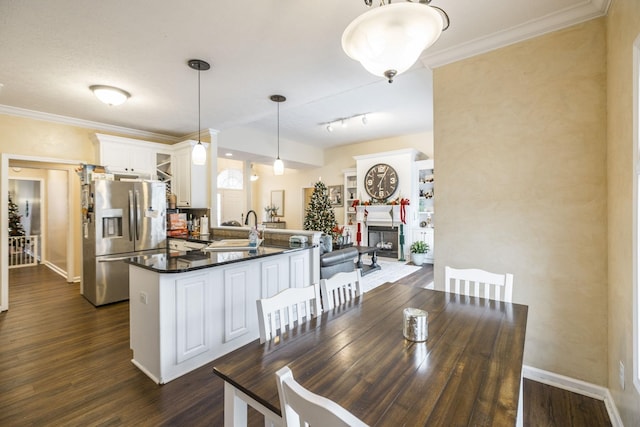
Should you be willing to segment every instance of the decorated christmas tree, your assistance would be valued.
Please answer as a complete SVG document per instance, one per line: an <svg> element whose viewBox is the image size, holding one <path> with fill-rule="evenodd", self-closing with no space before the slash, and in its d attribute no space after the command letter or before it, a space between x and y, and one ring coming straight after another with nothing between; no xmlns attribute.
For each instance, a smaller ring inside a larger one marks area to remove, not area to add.
<svg viewBox="0 0 640 427"><path fill-rule="evenodd" d="M327 188L321 180L314 184L314 190L312 194L310 202L305 211L305 218L303 226L304 230L312 230L321 231L332 236L334 229L337 225L334 211L332 207Z"/></svg>
<svg viewBox="0 0 640 427"><path fill-rule="evenodd" d="M9 194L8 206L9 212L9 236L24 236L25 232L23 227L21 223L21 216L19 213L17 204L14 203L11 197L11 194Z"/></svg>

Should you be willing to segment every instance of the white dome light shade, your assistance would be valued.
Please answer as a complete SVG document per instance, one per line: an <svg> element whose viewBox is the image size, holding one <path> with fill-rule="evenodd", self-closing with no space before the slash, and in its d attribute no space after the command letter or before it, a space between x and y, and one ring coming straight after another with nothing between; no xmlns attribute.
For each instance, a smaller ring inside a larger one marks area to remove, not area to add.
<svg viewBox="0 0 640 427"><path fill-rule="evenodd" d="M206 163L206 150L204 146L201 142L199 142L193 147L192 154L192 163L195 165L205 165Z"/></svg>
<svg viewBox="0 0 640 427"><path fill-rule="evenodd" d="M90 87L96 97L101 101L106 104L114 106L120 105L124 103L131 95L127 92L118 88L108 86L100 85L95 85Z"/></svg>
<svg viewBox="0 0 640 427"><path fill-rule="evenodd" d="M407 2L379 6L357 17L345 30L342 37L342 48L348 56L360 62L366 70L375 75L386 77L391 81L393 77L406 71L416 62L420 54L438 39L443 30L444 22L442 15L437 10L426 4Z"/></svg>

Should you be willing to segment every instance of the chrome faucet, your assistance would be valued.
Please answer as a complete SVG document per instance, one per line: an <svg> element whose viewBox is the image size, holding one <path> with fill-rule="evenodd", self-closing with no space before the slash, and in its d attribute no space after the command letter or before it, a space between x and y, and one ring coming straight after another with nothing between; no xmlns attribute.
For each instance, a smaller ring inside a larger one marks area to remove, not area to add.
<svg viewBox="0 0 640 427"><path fill-rule="evenodd" d="M247 213L244 223L244 225L248 225L249 223L249 215L253 213L254 220L254 225L257 229L257 223L258 221L256 212L253 210L249 210Z"/></svg>

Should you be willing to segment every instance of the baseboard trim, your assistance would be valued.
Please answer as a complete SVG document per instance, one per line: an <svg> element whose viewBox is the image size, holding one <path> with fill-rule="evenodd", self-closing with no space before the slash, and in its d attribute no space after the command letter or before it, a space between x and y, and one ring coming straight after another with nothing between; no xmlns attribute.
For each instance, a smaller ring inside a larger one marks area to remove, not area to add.
<svg viewBox="0 0 640 427"><path fill-rule="evenodd" d="M523 365L523 377L532 380L545 384L580 394L603 401L607 410L611 422L613 427L624 427L612 396L608 388L583 381L526 365Z"/></svg>
<svg viewBox="0 0 640 427"><path fill-rule="evenodd" d="M66 271L51 263L45 260L44 265L64 278L66 281L67 277L67 273Z"/></svg>

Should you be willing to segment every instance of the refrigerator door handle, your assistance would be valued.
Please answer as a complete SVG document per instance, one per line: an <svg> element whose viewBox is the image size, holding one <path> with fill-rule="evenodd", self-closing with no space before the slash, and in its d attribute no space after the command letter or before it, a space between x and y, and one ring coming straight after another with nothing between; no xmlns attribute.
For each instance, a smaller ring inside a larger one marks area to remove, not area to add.
<svg viewBox="0 0 640 427"><path fill-rule="evenodd" d="M129 241L133 241L133 236L134 218L133 193L130 189L128 192L129 210Z"/></svg>
<svg viewBox="0 0 640 427"><path fill-rule="evenodd" d="M141 224L142 218L140 208L140 198L139 191L135 189L135 206L136 210L135 223L135 231L136 240L137 242L140 238L140 234Z"/></svg>

